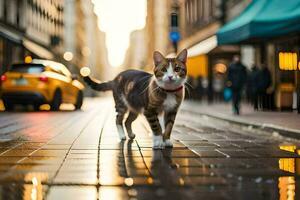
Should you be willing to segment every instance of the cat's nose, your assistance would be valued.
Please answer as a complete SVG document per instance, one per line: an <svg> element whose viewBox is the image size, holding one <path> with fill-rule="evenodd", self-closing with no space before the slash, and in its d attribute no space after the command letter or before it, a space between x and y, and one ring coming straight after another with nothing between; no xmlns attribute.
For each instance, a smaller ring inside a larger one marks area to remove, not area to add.
<svg viewBox="0 0 300 200"><path fill-rule="evenodd" d="M173 80L173 76L168 76L168 78L171 82Z"/></svg>

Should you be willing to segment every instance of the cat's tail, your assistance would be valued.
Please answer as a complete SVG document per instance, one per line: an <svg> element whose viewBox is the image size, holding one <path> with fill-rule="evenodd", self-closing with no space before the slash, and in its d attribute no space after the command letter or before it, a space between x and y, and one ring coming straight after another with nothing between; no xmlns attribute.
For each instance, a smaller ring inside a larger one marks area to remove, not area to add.
<svg viewBox="0 0 300 200"><path fill-rule="evenodd" d="M103 82L101 82L95 79L90 77L91 76L86 76L82 78L84 79L83 80L93 89L99 91L108 91L113 89L113 81Z"/></svg>

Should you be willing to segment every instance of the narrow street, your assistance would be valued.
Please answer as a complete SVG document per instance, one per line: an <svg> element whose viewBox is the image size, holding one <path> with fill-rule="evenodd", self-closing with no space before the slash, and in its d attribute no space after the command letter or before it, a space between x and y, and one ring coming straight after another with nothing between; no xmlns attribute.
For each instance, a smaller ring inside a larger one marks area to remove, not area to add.
<svg viewBox="0 0 300 200"><path fill-rule="evenodd" d="M0 199L75 199L137 199L265 199L297 199L300 195L299 177L300 171L300 141L280 137L263 131L231 124L227 122L188 112L183 106L177 118L172 135L174 149L152 150L151 132L143 117L139 117L134 123L133 129L137 136L135 140L119 143L115 121L114 104L111 98L86 98L82 111L38 112L0 112Z"/></svg>

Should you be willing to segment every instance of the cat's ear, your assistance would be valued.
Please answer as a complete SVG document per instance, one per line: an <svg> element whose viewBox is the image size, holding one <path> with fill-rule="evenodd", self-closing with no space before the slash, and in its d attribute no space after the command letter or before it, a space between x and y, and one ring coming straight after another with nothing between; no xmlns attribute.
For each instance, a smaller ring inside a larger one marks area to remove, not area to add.
<svg viewBox="0 0 300 200"><path fill-rule="evenodd" d="M153 53L153 58L155 66L156 66L162 62L165 58L164 57L160 52L156 51Z"/></svg>
<svg viewBox="0 0 300 200"><path fill-rule="evenodd" d="M178 55L176 58L176 59L185 64L187 60L187 49L183 49Z"/></svg>

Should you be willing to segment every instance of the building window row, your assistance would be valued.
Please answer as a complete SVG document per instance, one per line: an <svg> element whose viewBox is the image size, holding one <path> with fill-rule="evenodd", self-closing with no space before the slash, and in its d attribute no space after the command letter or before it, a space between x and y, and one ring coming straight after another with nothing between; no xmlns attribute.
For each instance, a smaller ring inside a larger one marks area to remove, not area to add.
<svg viewBox="0 0 300 200"><path fill-rule="evenodd" d="M37 30L40 32L54 36L61 37L63 34L63 28L64 24L63 19L63 8L60 4L56 3L53 3L56 1L43 0L45 1L37 0L27 0L28 6L29 6L28 13L27 18L28 16L28 23L32 28Z"/></svg>
<svg viewBox="0 0 300 200"><path fill-rule="evenodd" d="M212 21L213 11L214 5L214 1L212 0L186 0L185 5L185 14L186 24L189 25L196 25L206 24L211 21Z"/></svg>
<svg viewBox="0 0 300 200"><path fill-rule="evenodd" d="M9 0L11 1L4 0L0 0L0 20L9 25L11 25L17 28L22 29L25 27L25 18L23 17L24 13L24 2L20 0Z"/></svg>
<svg viewBox="0 0 300 200"><path fill-rule="evenodd" d="M41 2L34 0L28 0L28 3L32 10L33 10L38 13L43 17L49 19L50 21L60 25L63 25L63 8L60 6L55 6L54 4L50 4L50 2L46 1L39 1ZM40 3L43 2L45 3ZM46 3L47 2L49 3Z"/></svg>

